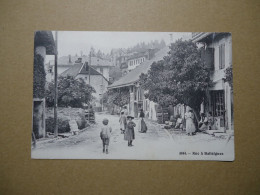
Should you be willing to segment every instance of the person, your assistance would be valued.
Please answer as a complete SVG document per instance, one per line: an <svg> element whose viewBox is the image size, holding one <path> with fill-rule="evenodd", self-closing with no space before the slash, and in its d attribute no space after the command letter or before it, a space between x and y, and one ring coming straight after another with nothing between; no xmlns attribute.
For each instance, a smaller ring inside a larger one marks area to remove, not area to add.
<svg viewBox="0 0 260 195"><path fill-rule="evenodd" d="M124 136L124 140L128 141L128 146L131 146L129 147L133 146L132 143L132 142L135 138L134 128L136 125L132 120L135 118L131 116L127 116L127 120L128 120L125 133Z"/></svg>
<svg viewBox="0 0 260 195"><path fill-rule="evenodd" d="M142 133L146 133L147 130L147 126L144 120L144 116L145 116L142 108L140 111L139 117L140 119L138 125L138 131Z"/></svg>
<svg viewBox="0 0 260 195"><path fill-rule="evenodd" d="M201 112L201 118L198 125L200 131L203 131L208 130L208 125L209 127L208 123L208 119L203 112L202 114Z"/></svg>
<svg viewBox="0 0 260 195"><path fill-rule="evenodd" d="M123 111L122 110L119 120L121 133L122 134L126 133L125 132L126 127L127 123L126 117Z"/></svg>
<svg viewBox="0 0 260 195"><path fill-rule="evenodd" d="M107 152L105 153L108 154L108 148L111 135L112 129L112 128L107 126L109 121L108 119L104 118L103 121L103 127L102 125L100 135L103 145L103 153Z"/></svg>
<svg viewBox="0 0 260 195"><path fill-rule="evenodd" d="M176 118L177 118L176 122L175 129L182 129L183 128L182 119L180 115L177 115Z"/></svg>
<svg viewBox="0 0 260 195"><path fill-rule="evenodd" d="M212 112L209 112L208 115L208 129L210 130L214 129L214 119L212 115Z"/></svg>
<svg viewBox="0 0 260 195"><path fill-rule="evenodd" d="M186 133L189 135L194 135L194 134L196 130L196 128L194 122L193 123L194 118L194 114L193 114L191 109L189 109L188 112L185 113L186 125Z"/></svg>

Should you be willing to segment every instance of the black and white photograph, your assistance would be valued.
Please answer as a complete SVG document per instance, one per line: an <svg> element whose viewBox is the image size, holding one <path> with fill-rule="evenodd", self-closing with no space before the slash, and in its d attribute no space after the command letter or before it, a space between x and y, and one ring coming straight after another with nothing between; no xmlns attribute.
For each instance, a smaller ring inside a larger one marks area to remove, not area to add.
<svg viewBox="0 0 260 195"><path fill-rule="evenodd" d="M234 146L234 122L232 44L232 36L230 32L154 32L88 31L34 31L33 87L32 129L28 129L31 133L31 159L109 159L132 160L193 160L234 161L235 157Z"/></svg>

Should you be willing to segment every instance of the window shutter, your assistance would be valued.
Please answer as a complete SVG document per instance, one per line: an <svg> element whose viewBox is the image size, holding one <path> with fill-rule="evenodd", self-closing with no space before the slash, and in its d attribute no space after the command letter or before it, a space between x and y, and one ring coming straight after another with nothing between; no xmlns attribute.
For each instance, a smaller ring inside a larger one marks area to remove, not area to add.
<svg viewBox="0 0 260 195"><path fill-rule="evenodd" d="M222 57L221 59L222 53L222 45L219 45L219 69L221 69L222 65Z"/></svg>
<svg viewBox="0 0 260 195"><path fill-rule="evenodd" d="M225 44L222 44L222 69L225 68Z"/></svg>

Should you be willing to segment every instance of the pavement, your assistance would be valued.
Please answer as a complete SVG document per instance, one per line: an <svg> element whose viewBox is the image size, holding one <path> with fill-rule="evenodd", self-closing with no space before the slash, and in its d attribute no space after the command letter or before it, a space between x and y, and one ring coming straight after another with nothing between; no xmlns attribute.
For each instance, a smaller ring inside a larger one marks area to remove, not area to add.
<svg viewBox="0 0 260 195"><path fill-rule="evenodd" d="M55 139L38 143L36 148L32 150L31 157L37 159L114 159L159 160L188 160L186 159L195 160L201 159L208 160L225 160L234 158L234 148L233 139L226 144L226 140L217 138L209 135L201 133L194 136L188 136L183 132L172 132L162 128L163 127L154 121L146 120L146 122L148 129L147 133L139 133L135 128L135 134L136 138L133 142L134 147L128 147L123 135L119 128L119 116L115 115L111 115L104 113L96 113L96 123L78 135L71 136L67 138ZM102 151L102 142L99 136L103 118L107 118L109 121L109 125L113 129L109 147L109 154L104 154ZM225 154L221 156L201 156L193 155L193 152L209 152L221 152L225 151ZM135 118L134 121L137 125L138 122ZM182 152L186 152L186 155L183 155Z"/></svg>

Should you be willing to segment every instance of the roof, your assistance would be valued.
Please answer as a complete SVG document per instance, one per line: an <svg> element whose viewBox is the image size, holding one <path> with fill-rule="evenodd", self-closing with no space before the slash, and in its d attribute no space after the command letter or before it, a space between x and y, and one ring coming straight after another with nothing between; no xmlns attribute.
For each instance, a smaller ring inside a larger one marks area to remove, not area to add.
<svg viewBox="0 0 260 195"><path fill-rule="evenodd" d="M163 60L164 56L166 56L170 50L168 46L167 46L157 52L154 57L150 60L147 60L145 61L130 72L113 83L112 85L108 86L108 89L117 88L128 86L132 85L139 80L140 75L143 73L147 73L151 66L153 62L157 62L161 60Z"/></svg>
<svg viewBox="0 0 260 195"><path fill-rule="evenodd" d="M70 68L66 70L59 75L64 76L69 76L67 75L71 76L76 77L79 73L81 69L81 67L84 65L82 64L76 64L74 65Z"/></svg>
<svg viewBox="0 0 260 195"><path fill-rule="evenodd" d="M79 56L73 55L75 56L70 55L72 56L66 55L68 56L63 56L59 57L57 62L58 66L70 66L74 65L75 61L79 59L77 58L82 58L82 62L85 63L83 62L88 61L88 56L84 55L83 56ZM54 64L54 60L50 60L50 65L53 66ZM71 62L70 63L69 58L71 58Z"/></svg>
<svg viewBox="0 0 260 195"><path fill-rule="evenodd" d="M134 54L130 56L129 56L128 60L135 59L142 57L146 57L148 54L145 52L142 52Z"/></svg>
<svg viewBox="0 0 260 195"><path fill-rule="evenodd" d="M89 75L89 72L86 70L85 65L86 64L79 63L72 66L72 67L66 70L59 75L62 76L69 76L67 75L74 77L75 77L80 74L81 74ZM91 66L90 69L90 75L97 75L103 76L103 77L108 83L108 80L100 73L93 68Z"/></svg>
<svg viewBox="0 0 260 195"><path fill-rule="evenodd" d="M113 66L112 62L111 62L108 60L103 59L96 57L91 57L91 66L111 66L112 67Z"/></svg>

